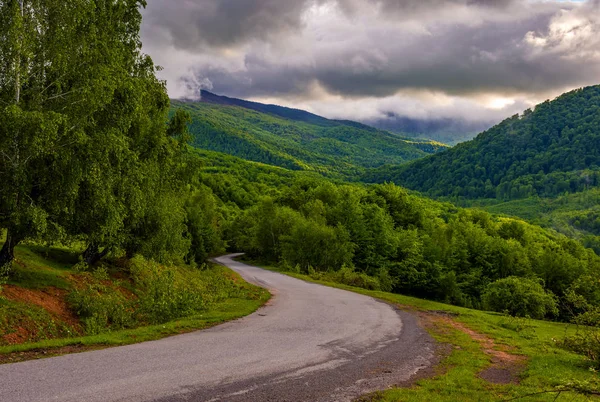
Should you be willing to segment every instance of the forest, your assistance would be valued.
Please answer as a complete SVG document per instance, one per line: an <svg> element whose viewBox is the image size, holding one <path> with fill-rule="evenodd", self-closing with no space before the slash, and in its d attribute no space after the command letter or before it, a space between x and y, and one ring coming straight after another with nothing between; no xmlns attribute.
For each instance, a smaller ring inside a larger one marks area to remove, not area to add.
<svg viewBox="0 0 600 402"><path fill-rule="evenodd" d="M534 196L551 197L581 191L600 186L600 85L570 91L554 100L537 105L534 110L528 109L522 114L513 116L478 136L474 140L460 144L449 150L405 165L387 166L367 172L362 179L367 182L381 183L390 181L434 197L445 197L452 200L490 198L506 201Z"/></svg>
<svg viewBox="0 0 600 402"><path fill-rule="evenodd" d="M364 186L359 184L335 183L316 175L285 171L250 162L239 161L232 157L203 151L198 154L203 165L196 179L202 194L214 207L212 217L204 221L214 226L199 232L213 235L197 242L210 254L215 245L245 252L252 258L267 262L283 264L287 269L319 277L342 278L350 283L370 288L397 292L473 308L487 308L484 295L500 283L514 277L531 282L552 301L546 311L527 314L556 319L568 319L573 310L568 297L584 292L583 287L600 273L600 257L576 241L565 236L512 218L499 218L481 210L460 208L412 194L393 184ZM592 287L584 291L596 292Z"/></svg>

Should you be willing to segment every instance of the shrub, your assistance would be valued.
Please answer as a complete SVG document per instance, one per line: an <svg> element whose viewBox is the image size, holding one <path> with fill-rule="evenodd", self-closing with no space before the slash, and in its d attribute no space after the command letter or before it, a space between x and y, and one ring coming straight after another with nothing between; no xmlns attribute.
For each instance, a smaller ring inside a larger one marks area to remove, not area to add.
<svg viewBox="0 0 600 402"><path fill-rule="evenodd" d="M81 274L85 279L85 285L69 294L69 301L83 323L86 334L91 335L109 331L136 327L151 324L159 324L204 311L212 304L230 298L248 296L244 294L243 284L238 284L224 271L208 269L204 265L197 269L186 267L164 266L139 256L135 256L129 263L132 291L124 290L119 282L111 283L108 271L103 268Z"/></svg>
<svg viewBox="0 0 600 402"><path fill-rule="evenodd" d="M314 221L306 220L299 220L293 228L289 236L282 236L282 258L291 265L299 264L305 271L310 265L319 271L324 271L331 267L340 268L345 264L352 264L354 244L350 242L350 236L347 230L341 226L335 227L327 226Z"/></svg>
<svg viewBox="0 0 600 402"><path fill-rule="evenodd" d="M584 356L598 368L600 367L600 329L596 328L579 328L575 335L566 337L560 344L563 348Z"/></svg>
<svg viewBox="0 0 600 402"><path fill-rule="evenodd" d="M69 302L81 320L86 334L93 335L114 330L130 328L134 327L136 323L135 310L135 301L127 299L124 294L98 281L86 284L82 289L74 290L69 296Z"/></svg>
<svg viewBox="0 0 600 402"><path fill-rule="evenodd" d="M364 273L356 272L352 269L344 265L339 271L325 272L317 272L313 271L313 273L309 275L314 279L338 283L370 290L381 290L381 286L379 280Z"/></svg>
<svg viewBox="0 0 600 402"><path fill-rule="evenodd" d="M589 276L586 281L577 282L572 286L567 295L567 300L575 311L580 312L571 321L578 326L575 334L571 336L567 336L561 341L560 345L566 349L582 355L589 359L596 367L600 367L600 307L594 304L589 301L597 302L597 297L592 297L587 291L596 293L595 288L598 282ZM581 295L586 294L587 298Z"/></svg>
<svg viewBox="0 0 600 402"><path fill-rule="evenodd" d="M482 299L484 306L488 309L499 312L506 312L513 316L541 319L548 315L554 315L558 313L556 298L552 293L546 292L539 283L526 278L512 277L508 277L494 282L487 286L483 294Z"/></svg>
<svg viewBox="0 0 600 402"><path fill-rule="evenodd" d="M204 310L211 302L210 292L203 281L199 277L189 276L185 277L179 273L175 267L166 267L151 261L147 261L137 255L131 261L131 275L134 282L135 292L139 299L138 304L138 312L140 319L151 324L156 324L165 322Z"/></svg>

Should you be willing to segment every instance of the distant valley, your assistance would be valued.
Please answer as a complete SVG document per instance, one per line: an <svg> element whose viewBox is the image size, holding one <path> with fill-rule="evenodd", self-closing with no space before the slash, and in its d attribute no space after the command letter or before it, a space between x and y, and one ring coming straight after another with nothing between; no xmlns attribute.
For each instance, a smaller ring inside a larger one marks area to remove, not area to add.
<svg viewBox="0 0 600 402"><path fill-rule="evenodd" d="M418 139L424 139L433 140L450 145L454 145L472 139L482 132L494 125L492 122L472 122L457 118L418 119L391 114L385 118L365 120L364 123L377 128L395 133L401 136Z"/></svg>

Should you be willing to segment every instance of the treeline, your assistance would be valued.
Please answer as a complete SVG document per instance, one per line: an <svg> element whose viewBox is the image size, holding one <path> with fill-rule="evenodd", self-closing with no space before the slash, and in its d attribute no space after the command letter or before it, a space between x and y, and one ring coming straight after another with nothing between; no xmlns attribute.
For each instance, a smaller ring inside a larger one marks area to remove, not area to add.
<svg viewBox="0 0 600 402"><path fill-rule="evenodd" d="M364 179L369 182L391 181L432 196L474 199L479 198L518 199L532 196L551 197L600 185L600 85L569 92L552 101L547 101L537 106L534 111L528 110L522 115L515 115L480 135L476 139L459 145L448 151L403 166L382 168L368 173Z"/></svg>

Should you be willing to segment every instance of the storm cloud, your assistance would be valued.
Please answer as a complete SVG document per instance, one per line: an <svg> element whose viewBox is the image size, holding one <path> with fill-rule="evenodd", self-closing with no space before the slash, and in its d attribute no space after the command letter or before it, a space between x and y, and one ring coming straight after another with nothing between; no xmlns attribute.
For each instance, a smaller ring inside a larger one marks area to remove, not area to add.
<svg viewBox="0 0 600 402"><path fill-rule="evenodd" d="M153 0L144 12L142 35L145 50L161 66L172 97L195 97L200 89L208 89L221 94L305 108L331 117L371 119L390 115L425 118L458 117L464 119L484 121L499 119L572 88L599 83L600 79L600 0L577 1L495 0Z"/></svg>

